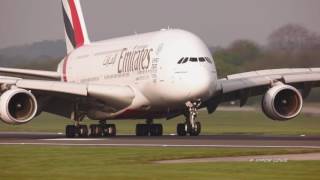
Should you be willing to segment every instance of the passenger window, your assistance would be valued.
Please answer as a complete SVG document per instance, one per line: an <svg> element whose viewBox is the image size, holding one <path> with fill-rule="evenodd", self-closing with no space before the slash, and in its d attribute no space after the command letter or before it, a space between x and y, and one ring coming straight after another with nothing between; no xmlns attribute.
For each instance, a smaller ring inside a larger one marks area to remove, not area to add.
<svg viewBox="0 0 320 180"><path fill-rule="evenodd" d="M183 63L182 61L183 64L187 62L188 62L189 58L184 58Z"/></svg>
<svg viewBox="0 0 320 180"><path fill-rule="evenodd" d="M193 62L198 62L198 59L196 58L190 58L190 61Z"/></svg>
<svg viewBox="0 0 320 180"><path fill-rule="evenodd" d="M206 62L205 58L201 57L199 59L200 62Z"/></svg>
<svg viewBox="0 0 320 180"><path fill-rule="evenodd" d="M181 58L178 62L178 64L181 64L184 59L185 58Z"/></svg>

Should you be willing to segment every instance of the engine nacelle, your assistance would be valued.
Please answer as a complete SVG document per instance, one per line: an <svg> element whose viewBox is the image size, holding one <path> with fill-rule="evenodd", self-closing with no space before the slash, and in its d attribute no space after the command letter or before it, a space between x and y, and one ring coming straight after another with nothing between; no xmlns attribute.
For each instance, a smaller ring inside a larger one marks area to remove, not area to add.
<svg viewBox="0 0 320 180"><path fill-rule="evenodd" d="M268 90L268 91L263 98L262 103L262 109L266 116L267 116L273 120L280 121L284 121L289 120L297 116L301 111L303 104L303 99L300 92L295 88L291 86L282 84L275 86Z"/></svg>
<svg viewBox="0 0 320 180"><path fill-rule="evenodd" d="M36 116L38 107L36 99L32 93L26 90L22 89L12 89L3 93L0 97L0 116L2 121L8 124L21 124L26 123L30 121Z"/></svg>

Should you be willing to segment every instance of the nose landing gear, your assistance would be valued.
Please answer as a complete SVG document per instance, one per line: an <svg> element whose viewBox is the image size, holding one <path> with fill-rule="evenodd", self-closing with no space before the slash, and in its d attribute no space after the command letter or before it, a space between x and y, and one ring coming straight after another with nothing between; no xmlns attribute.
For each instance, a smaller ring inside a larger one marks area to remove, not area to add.
<svg viewBox="0 0 320 180"><path fill-rule="evenodd" d="M191 136L198 136L201 132L201 123L196 120L198 112L198 109L201 104L200 100L196 102L188 102L186 103L187 109L186 114L185 112L186 121L185 123L181 123L177 125L177 132L178 136L185 136L188 134Z"/></svg>

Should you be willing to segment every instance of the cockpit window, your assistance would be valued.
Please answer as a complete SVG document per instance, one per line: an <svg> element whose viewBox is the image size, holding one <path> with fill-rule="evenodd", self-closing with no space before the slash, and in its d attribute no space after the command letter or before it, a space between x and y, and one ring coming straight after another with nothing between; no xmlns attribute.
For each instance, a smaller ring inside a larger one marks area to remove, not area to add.
<svg viewBox="0 0 320 180"><path fill-rule="evenodd" d="M208 63L212 64L212 62L210 58L208 57L204 58L206 59Z"/></svg>
<svg viewBox="0 0 320 180"><path fill-rule="evenodd" d="M181 58L178 62L178 64L181 64L184 59L185 58Z"/></svg>
<svg viewBox="0 0 320 180"><path fill-rule="evenodd" d="M189 61L194 62L198 62L198 59L194 57L193 57L189 59L191 60Z"/></svg>
<svg viewBox="0 0 320 180"><path fill-rule="evenodd" d="M206 62L205 58L201 57L199 59L200 62Z"/></svg>
<svg viewBox="0 0 320 180"><path fill-rule="evenodd" d="M207 62L211 64L212 64L212 60L208 57L185 57L181 58L178 62L178 64L184 64L188 62L198 62L203 63Z"/></svg>
<svg viewBox="0 0 320 180"><path fill-rule="evenodd" d="M183 64L187 62L188 62L189 58L184 58L184 60L182 62Z"/></svg>

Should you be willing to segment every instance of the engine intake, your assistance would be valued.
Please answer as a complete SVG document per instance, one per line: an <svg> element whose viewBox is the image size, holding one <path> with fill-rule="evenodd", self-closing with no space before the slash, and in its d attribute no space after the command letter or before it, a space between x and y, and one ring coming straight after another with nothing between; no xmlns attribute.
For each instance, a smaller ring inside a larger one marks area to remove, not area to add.
<svg viewBox="0 0 320 180"><path fill-rule="evenodd" d="M0 98L0 116L2 121L8 124L21 124L26 123L30 121L36 116L38 107L37 106L37 101L33 94L30 92L26 90L22 89L12 89L3 93Z"/></svg>
<svg viewBox="0 0 320 180"><path fill-rule="evenodd" d="M289 120L297 116L301 111L303 104L303 100L300 92L295 88L291 86L282 84L281 85L277 85L268 90L268 91L263 98L262 103L262 109L266 116L267 116L273 120L280 121L284 121Z"/></svg>

